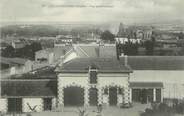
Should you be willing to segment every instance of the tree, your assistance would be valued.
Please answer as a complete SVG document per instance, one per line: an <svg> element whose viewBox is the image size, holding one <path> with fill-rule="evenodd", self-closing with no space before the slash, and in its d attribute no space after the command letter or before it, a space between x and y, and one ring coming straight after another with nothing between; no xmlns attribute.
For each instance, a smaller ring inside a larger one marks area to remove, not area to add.
<svg viewBox="0 0 184 116"><path fill-rule="evenodd" d="M11 46L7 46L4 50L3 49L1 55L4 57L16 57L27 58L33 60L34 60L35 56L35 52L41 50L42 48L41 44L37 42L33 42L32 44L24 46L23 48L15 49Z"/></svg>
<svg viewBox="0 0 184 116"><path fill-rule="evenodd" d="M42 49L42 48L41 44L37 42L33 42L30 46L31 57L29 58L34 59L35 59L35 52L36 52Z"/></svg>
<svg viewBox="0 0 184 116"><path fill-rule="evenodd" d="M3 50L2 51L1 55L4 57L15 57L15 49L11 46L10 45L8 46Z"/></svg>
<svg viewBox="0 0 184 116"><path fill-rule="evenodd" d="M179 40L180 39L184 39L184 35L181 31L178 35Z"/></svg>
<svg viewBox="0 0 184 116"><path fill-rule="evenodd" d="M129 41L130 42L126 42L125 44L120 45L120 48L119 48L121 52L122 52L126 55L137 55L138 53L138 43L135 43L135 44Z"/></svg>
<svg viewBox="0 0 184 116"><path fill-rule="evenodd" d="M180 52L179 50L179 55L182 55L183 57L184 53L184 45L182 45Z"/></svg>
<svg viewBox="0 0 184 116"><path fill-rule="evenodd" d="M153 38L150 40L145 41L144 46L146 50L146 55L154 55L155 39L155 37L151 37Z"/></svg>
<svg viewBox="0 0 184 116"><path fill-rule="evenodd" d="M41 44L37 42L33 42L30 46L30 48L31 48L33 52L35 52L42 49L42 48Z"/></svg>
<svg viewBox="0 0 184 116"><path fill-rule="evenodd" d="M115 38L114 34L113 34L109 31L108 30L104 31L101 35L101 39L107 41L115 41L115 39L113 38Z"/></svg>
<svg viewBox="0 0 184 116"><path fill-rule="evenodd" d="M33 42L32 44L24 46L23 48L16 49L16 57L27 58L33 60L35 59L35 52L41 50L42 49L41 44L37 42Z"/></svg>

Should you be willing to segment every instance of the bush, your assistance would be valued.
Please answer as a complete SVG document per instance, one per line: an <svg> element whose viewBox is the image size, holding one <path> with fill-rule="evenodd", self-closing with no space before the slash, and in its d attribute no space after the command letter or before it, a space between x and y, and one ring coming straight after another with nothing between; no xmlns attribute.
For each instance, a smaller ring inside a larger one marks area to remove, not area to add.
<svg viewBox="0 0 184 116"><path fill-rule="evenodd" d="M158 105L159 104L153 103L152 105L152 109L149 109L147 108L144 113L141 113L140 116L173 116L173 112L174 113L171 107L170 107L166 104L162 103Z"/></svg>
<svg viewBox="0 0 184 116"><path fill-rule="evenodd" d="M180 103L175 105L174 104L173 109L175 109L175 113L182 114L184 114L184 103Z"/></svg>
<svg viewBox="0 0 184 116"><path fill-rule="evenodd" d="M153 110L157 110L160 104L161 103L154 102L150 104L152 105L151 106Z"/></svg>
<svg viewBox="0 0 184 116"><path fill-rule="evenodd" d="M155 111L151 109L146 109L145 112L140 114L140 116L173 116L173 113L167 112L163 112Z"/></svg>
<svg viewBox="0 0 184 116"><path fill-rule="evenodd" d="M158 107L158 110L163 112L167 112L170 111L170 107L166 104L165 103L161 103Z"/></svg>
<svg viewBox="0 0 184 116"><path fill-rule="evenodd" d="M26 116L33 116L29 113L27 113Z"/></svg>

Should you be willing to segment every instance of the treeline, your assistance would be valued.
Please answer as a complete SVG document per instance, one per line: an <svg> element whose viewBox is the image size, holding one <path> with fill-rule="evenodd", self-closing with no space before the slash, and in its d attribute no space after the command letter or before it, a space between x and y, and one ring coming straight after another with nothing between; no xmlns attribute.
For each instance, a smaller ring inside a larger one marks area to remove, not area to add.
<svg viewBox="0 0 184 116"><path fill-rule="evenodd" d="M117 50L118 56L122 53L124 53L126 55L139 55L139 50L137 50L141 47L145 48L145 55L154 55L155 40L155 36L154 38L153 36L151 40L148 40L140 44L141 43L132 43L130 40L124 44L117 44ZM110 31L107 30L105 31L101 34L101 39L107 41L115 41L115 35L110 32Z"/></svg>
<svg viewBox="0 0 184 116"><path fill-rule="evenodd" d="M85 36L87 34L91 34L93 32L94 34L98 34L101 33L100 29L96 28L80 27L81 28L63 26L59 26L45 25L38 25L24 26L16 25L13 25L9 26L1 27L1 35L2 37L6 37L7 35L12 36L20 36L31 37L35 36L42 37L54 37L58 35L68 35L68 34L76 36L78 35Z"/></svg>
<svg viewBox="0 0 184 116"><path fill-rule="evenodd" d="M134 56L138 55L155 56L155 55L162 56L183 56L184 54L184 45L180 47L176 48L168 49L160 48L156 47L156 42L155 42L152 40L148 40L140 44L137 43L127 42L124 44L117 44L117 49L118 57L122 53L126 55Z"/></svg>
<svg viewBox="0 0 184 116"><path fill-rule="evenodd" d="M45 36L49 37L58 35L59 32L67 33L68 32L61 31L56 28L52 27L54 26L40 25L42 26L36 25L35 26L33 25L34 26L23 27L16 25L12 25L14 26L10 26L2 27L1 30L1 35L2 37L6 37L7 35L12 36L24 36L28 37L31 36L29 37L36 36Z"/></svg>

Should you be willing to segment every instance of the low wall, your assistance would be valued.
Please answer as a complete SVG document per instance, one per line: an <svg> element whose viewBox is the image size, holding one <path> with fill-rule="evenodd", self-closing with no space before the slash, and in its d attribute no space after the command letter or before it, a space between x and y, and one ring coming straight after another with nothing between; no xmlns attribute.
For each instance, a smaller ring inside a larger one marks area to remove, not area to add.
<svg viewBox="0 0 184 116"><path fill-rule="evenodd" d="M23 106L23 112L35 112L33 111L39 112L43 111L43 99L41 98L23 98L22 104Z"/></svg>
<svg viewBox="0 0 184 116"><path fill-rule="evenodd" d="M7 112L7 106L8 102L7 104L7 99L1 98L0 99L0 112Z"/></svg>

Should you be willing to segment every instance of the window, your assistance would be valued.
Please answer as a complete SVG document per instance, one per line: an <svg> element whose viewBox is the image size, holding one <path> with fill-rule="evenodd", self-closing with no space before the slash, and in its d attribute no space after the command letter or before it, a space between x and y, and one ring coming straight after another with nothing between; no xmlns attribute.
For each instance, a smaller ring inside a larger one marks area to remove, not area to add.
<svg viewBox="0 0 184 116"><path fill-rule="evenodd" d="M97 82L97 71L90 71L90 83L92 84L96 84Z"/></svg>
<svg viewBox="0 0 184 116"><path fill-rule="evenodd" d="M108 94L108 88L105 88L104 90L104 94Z"/></svg>

